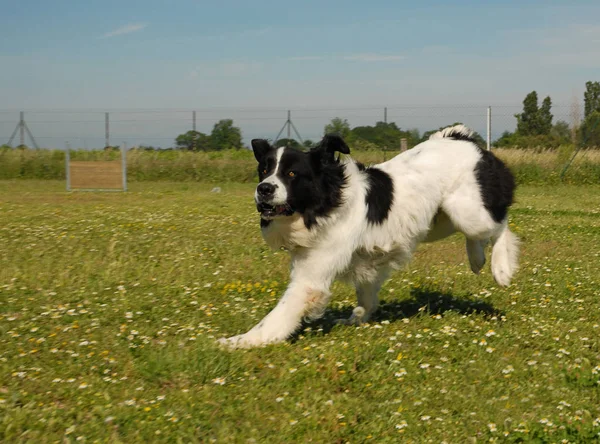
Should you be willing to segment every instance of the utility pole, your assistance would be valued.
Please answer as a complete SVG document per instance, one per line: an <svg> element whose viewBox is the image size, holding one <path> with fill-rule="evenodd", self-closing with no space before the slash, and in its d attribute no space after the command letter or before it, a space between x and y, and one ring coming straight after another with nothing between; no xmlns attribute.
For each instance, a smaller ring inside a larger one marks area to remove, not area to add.
<svg viewBox="0 0 600 444"><path fill-rule="evenodd" d="M195 153L197 147L196 146L197 137L196 128L196 112L194 109L192 113L193 127L193 146L192 148Z"/></svg>
<svg viewBox="0 0 600 444"><path fill-rule="evenodd" d="M110 145L110 138L109 119L109 114L107 111L105 114L105 147L109 147Z"/></svg>
<svg viewBox="0 0 600 444"><path fill-rule="evenodd" d="M388 124L387 123L387 107L385 107L384 110L384 123Z"/></svg>
<svg viewBox="0 0 600 444"><path fill-rule="evenodd" d="M491 110L491 106L488 106L487 111L487 138L486 143L488 152L490 149L491 151L491 117L492 119Z"/></svg>
<svg viewBox="0 0 600 444"><path fill-rule="evenodd" d="M289 109L287 112L287 119L283 126L275 138L273 142L275 144L279 139L284 130L287 126L287 138L290 139L291 137L291 130L293 129L299 141L303 144L303 140L291 119L291 112Z"/></svg>
<svg viewBox="0 0 600 444"><path fill-rule="evenodd" d="M24 117L24 113L22 110L20 113L19 128L20 126L20 146L24 146L25 144L25 130Z"/></svg>
<svg viewBox="0 0 600 444"><path fill-rule="evenodd" d="M24 117L24 113L22 110L20 113L19 121L16 126L14 131L10 138L9 137L8 145L12 147L12 143L18 130L20 133L20 146L25 146L25 131L30 138L33 145L36 149L40 149L34 137L28 127L25 121Z"/></svg>

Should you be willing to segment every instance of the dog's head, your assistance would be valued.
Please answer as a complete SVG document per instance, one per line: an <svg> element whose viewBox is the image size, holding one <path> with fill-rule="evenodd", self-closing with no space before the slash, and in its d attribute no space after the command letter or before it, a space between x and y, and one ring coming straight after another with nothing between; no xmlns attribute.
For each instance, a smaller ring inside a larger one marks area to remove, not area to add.
<svg viewBox="0 0 600 444"><path fill-rule="evenodd" d="M350 154L349 148L340 136L326 135L316 147L307 152L291 148L274 148L264 139L255 139L251 142L255 157L258 162L259 183L255 193L255 200L262 219L267 220L290 216L297 212L303 215L308 228L314 222L316 216L320 216L340 204L342 187L345 181L344 168L336 157L335 152Z"/></svg>

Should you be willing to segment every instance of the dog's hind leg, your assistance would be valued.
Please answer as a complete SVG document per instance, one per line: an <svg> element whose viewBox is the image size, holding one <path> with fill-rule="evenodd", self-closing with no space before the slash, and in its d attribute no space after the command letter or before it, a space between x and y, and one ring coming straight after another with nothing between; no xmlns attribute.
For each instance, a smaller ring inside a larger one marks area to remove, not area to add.
<svg viewBox="0 0 600 444"><path fill-rule="evenodd" d="M355 284L357 299L357 307L354 308L350 318L335 321L340 324L351 325L359 325L368 321L372 315L377 310L379 302L378 294L381 287L389 275L388 268L377 270L375 278L364 281L356 281Z"/></svg>
<svg viewBox="0 0 600 444"><path fill-rule="evenodd" d="M493 276L497 283L503 286L508 286L514 274L518 268L519 246L519 240L517 236L510 231L506 219L497 231L492 237L493 246L492 250L491 267Z"/></svg>
<svg viewBox="0 0 600 444"><path fill-rule="evenodd" d="M485 247L489 240L478 240L466 238L466 248L471 269L475 274L479 274L479 273L485 264L486 260L485 253Z"/></svg>

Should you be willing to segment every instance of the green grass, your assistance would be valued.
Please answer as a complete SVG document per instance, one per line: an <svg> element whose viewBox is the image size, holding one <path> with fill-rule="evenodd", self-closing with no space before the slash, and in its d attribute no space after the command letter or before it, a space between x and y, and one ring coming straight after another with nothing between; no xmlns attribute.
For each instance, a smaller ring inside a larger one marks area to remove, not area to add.
<svg viewBox="0 0 600 444"><path fill-rule="evenodd" d="M224 184L222 194L210 193L210 184L133 182L129 193L65 193L63 181L0 181L0 441L7 442L195 442L442 442L580 442L599 442L600 426L600 186L520 186L510 223L523 240L522 268L511 287L500 290L492 280L488 264L480 276L471 275L461 236L420 247L409 269L394 274L382 291L383 306L372 324L361 327L333 326L332 319L349 313L354 303L353 289L336 284L326 318L306 326L295 339L284 344L245 351L223 351L215 345L216 338L246 331L273 306L287 283L289 259L284 252L270 252L261 240L250 184Z"/></svg>

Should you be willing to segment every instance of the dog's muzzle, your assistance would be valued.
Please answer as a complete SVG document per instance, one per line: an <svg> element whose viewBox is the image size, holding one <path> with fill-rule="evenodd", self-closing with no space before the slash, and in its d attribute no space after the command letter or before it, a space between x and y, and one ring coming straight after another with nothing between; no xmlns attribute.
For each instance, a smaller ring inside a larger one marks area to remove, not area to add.
<svg viewBox="0 0 600 444"><path fill-rule="evenodd" d="M267 203L263 202L257 202L257 209L263 219L271 219L277 216L290 216L295 212L287 203L282 205L271 205Z"/></svg>

